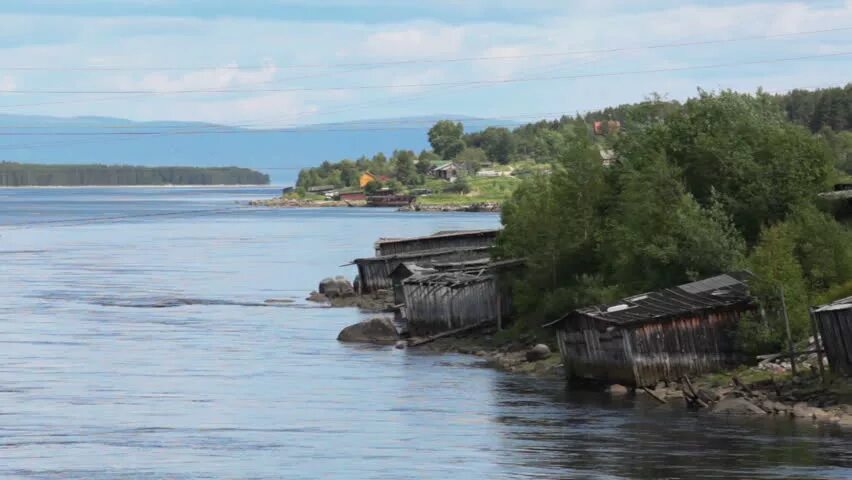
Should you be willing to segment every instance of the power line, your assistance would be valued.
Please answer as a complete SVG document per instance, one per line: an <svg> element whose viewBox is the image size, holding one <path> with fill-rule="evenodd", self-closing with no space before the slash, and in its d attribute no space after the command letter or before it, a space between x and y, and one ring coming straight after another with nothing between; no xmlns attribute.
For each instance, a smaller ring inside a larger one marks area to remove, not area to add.
<svg viewBox="0 0 852 480"><path fill-rule="evenodd" d="M394 88L415 88L449 86L464 86L506 84L558 80L617 77L621 76L689 71L744 66L760 65L843 57L852 55L852 50L833 53L778 58L676 67L668 67L652 69L551 76L525 77L510 79L476 80L452 82L413 83L405 84L382 84L327 87L309 87L242 89L192 89L165 91L143 90L25 90L0 90L0 93L39 94L140 94L186 94L209 93L268 93L289 92L367 90Z"/></svg>
<svg viewBox="0 0 852 480"><path fill-rule="evenodd" d="M420 64L455 63L478 61L496 61L569 56L578 55L617 53L633 51L711 45L757 40L764 40L840 32L852 30L852 25L842 27L785 33L746 36L723 39L715 39L677 42L597 49L582 49L554 52L543 52L526 54L454 57L444 57L362 62L296 64L280 66L269 64L240 66L236 65L212 65L188 67L184 66L100 66L96 65L80 66L0 66L0 70L15 71L80 71L84 72L115 71L185 71L208 70L261 70L265 68L288 69L299 69L392 66Z"/></svg>

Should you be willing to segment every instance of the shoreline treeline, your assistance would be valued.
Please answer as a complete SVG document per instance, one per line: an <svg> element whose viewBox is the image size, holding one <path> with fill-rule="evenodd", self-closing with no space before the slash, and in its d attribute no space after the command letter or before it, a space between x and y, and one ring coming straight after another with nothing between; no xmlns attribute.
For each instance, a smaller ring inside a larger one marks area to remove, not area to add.
<svg viewBox="0 0 852 480"><path fill-rule="evenodd" d="M270 180L268 175L247 168L231 167L153 167L114 165L61 165L27 164L8 162L0 162L0 186L9 187L34 186L103 186L170 185L263 185L268 184Z"/></svg>

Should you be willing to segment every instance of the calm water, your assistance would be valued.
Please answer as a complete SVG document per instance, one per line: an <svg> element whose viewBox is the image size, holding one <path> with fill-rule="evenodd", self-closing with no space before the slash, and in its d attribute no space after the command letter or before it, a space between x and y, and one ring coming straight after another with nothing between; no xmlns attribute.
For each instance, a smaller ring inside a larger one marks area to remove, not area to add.
<svg viewBox="0 0 852 480"><path fill-rule="evenodd" d="M495 226L499 218L488 214L409 214L372 210L244 210L234 202L276 194L274 189L36 189L0 190L0 225L0 242L0 478L115 479L272 478L437 478L852 478L852 436L835 429L783 421L744 419L722 421L643 401L567 392L561 382L532 380L481 368L476 358L344 345L334 341L339 329L360 319L357 311L317 308L302 300L323 275L353 273L351 267L339 267L357 256L370 255L375 237L423 234L438 230ZM294 299L292 306L266 307L257 304L270 299ZM99 223L78 221L90 217L110 218Z"/></svg>

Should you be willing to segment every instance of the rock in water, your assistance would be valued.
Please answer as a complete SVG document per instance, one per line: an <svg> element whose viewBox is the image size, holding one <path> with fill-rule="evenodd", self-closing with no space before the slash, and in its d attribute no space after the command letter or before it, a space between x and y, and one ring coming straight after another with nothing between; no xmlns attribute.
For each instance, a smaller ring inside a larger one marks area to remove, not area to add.
<svg viewBox="0 0 852 480"><path fill-rule="evenodd" d="M613 384L608 387L606 391L612 395L626 395L629 393L629 389L623 385L617 384Z"/></svg>
<svg viewBox="0 0 852 480"><path fill-rule="evenodd" d="M551 352L548 346L543 344L538 344L530 350L526 352L526 360L529 362L533 362L545 359L550 356Z"/></svg>
<svg viewBox="0 0 852 480"><path fill-rule="evenodd" d="M728 397L721 400L712 408L711 412L717 414L746 415L766 415L765 411L748 400L742 398Z"/></svg>
<svg viewBox="0 0 852 480"><path fill-rule="evenodd" d="M342 276L339 276L334 278L327 278L321 281L319 285L319 292L329 298L339 298L355 296L355 290L352 284Z"/></svg>
<svg viewBox="0 0 852 480"><path fill-rule="evenodd" d="M392 320L385 318L374 318L345 328L341 331L338 337L338 341L395 345L400 339L397 329Z"/></svg>

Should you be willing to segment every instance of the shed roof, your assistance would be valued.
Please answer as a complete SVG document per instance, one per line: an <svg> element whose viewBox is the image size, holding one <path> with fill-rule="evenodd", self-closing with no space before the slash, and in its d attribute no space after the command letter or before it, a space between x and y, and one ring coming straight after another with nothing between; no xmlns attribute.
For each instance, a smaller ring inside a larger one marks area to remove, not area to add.
<svg viewBox="0 0 852 480"><path fill-rule="evenodd" d="M843 310L852 309L852 296L846 298L840 299L828 304L818 307L814 312L819 312L836 311Z"/></svg>
<svg viewBox="0 0 852 480"><path fill-rule="evenodd" d="M495 235L501 231L500 229L484 229L482 230L471 230L449 231L441 231L431 235L415 237L395 238L380 238L374 243L377 247L386 244L412 242L424 240L457 237L480 236L486 236Z"/></svg>
<svg viewBox="0 0 852 480"><path fill-rule="evenodd" d="M444 248L418 251L387 255L355 259L350 264L377 262L394 261L412 262L417 263L417 260L446 254L459 253L481 253L486 256L492 247L490 247Z"/></svg>
<svg viewBox="0 0 852 480"><path fill-rule="evenodd" d="M617 325L625 325L645 321L672 318L685 314L728 307L739 304L751 303L752 299L748 291L747 280L752 275L748 272L737 272L717 276L678 286L633 296L612 304L587 307L576 310L549 324L554 325L576 315L587 316Z"/></svg>

